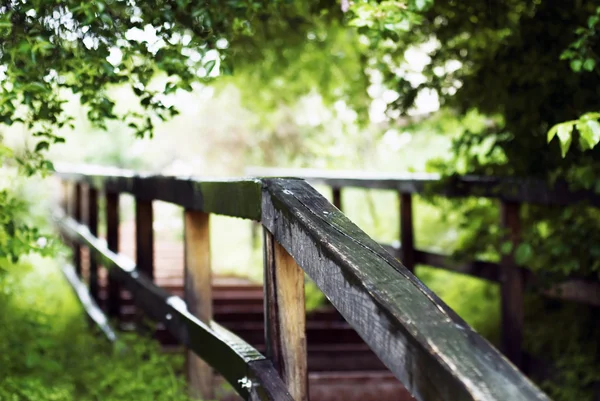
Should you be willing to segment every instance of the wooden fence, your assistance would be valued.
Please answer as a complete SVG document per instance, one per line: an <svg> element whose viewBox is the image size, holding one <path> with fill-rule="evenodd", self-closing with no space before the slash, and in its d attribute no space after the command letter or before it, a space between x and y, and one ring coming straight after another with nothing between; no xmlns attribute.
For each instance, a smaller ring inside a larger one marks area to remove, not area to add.
<svg viewBox="0 0 600 401"><path fill-rule="evenodd" d="M381 360L419 401L443 400L550 400L507 359L474 331L392 255L368 236L303 180L274 178L216 181L174 177L139 175L130 172L81 167L56 173L72 196L66 208L70 217L58 212L57 222L62 232L75 248L75 271L81 272L80 246L90 249L89 289L93 298L98 298L98 264L109 268L108 311L114 315L120 301L119 288L123 286L132 292L135 303L150 317L165 324L168 330L190 350L188 362L190 384L206 398L212 397L210 366L220 373L245 400L308 400L304 300L304 272L308 275ZM213 213L253 220L262 223L264 236L264 257L265 335L267 350L265 356L211 319L211 295L209 241L209 215ZM152 200L169 202L185 207L185 301L167 293L153 283L153 255ZM120 193L131 193L136 199L136 262L118 254L118 206ZM107 243L97 239L97 199L101 192L106 198ZM84 207L87 215L86 225L81 221ZM403 210L411 211L405 200ZM412 263L420 263L417 255Z"/></svg>
<svg viewBox="0 0 600 401"><path fill-rule="evenodd" d="M590 191L573 192L568 189L566 183L557 183L553 188L538 180L523 180L468 176L442 182L438 174L392 174L324 171L307 169L285 169L249 168L246 173L256 176L300 177L312 183L329 186L332 191L333 204L342 211L342 189L347 188L389 190L397 192L399 200L399 227L400 237L399 246L380 244L398 258L412 273L416 264L432 266L480 278L499 283L501 287L502 351L516 365L524 369L524 358L521 347L523 334L523 300L526 287L535 287L537 283L536 277L529 271L520 267L515 263L513 254L504 255L499 263L478 260L459 264L449 256L415 248L412 196L416 194L436 195L453 198L476 197L492 198L499 200L501 226L507 230L513 251L518 247L521 235L520 208L523 203L551 206L561 206L584 202L600 208L600 195ZM547 296L596 306L600 306L600 282L574 278L548 288L538 288Z"/></svg>

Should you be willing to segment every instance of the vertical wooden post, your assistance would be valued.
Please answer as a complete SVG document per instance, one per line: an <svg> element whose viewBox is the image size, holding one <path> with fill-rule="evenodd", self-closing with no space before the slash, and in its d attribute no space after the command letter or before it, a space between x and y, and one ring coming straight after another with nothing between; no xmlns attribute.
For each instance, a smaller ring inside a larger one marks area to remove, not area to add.
<svg viewBox="0 0 600 401"><path fill-rule="evenodd" d="M341 188L337 187L332 187L332 191L333 205L341 211L342 207Z"/></svg>
<svg viewBox="0 0 600 401"><path fill-rule="evenodd" d="M302 270L282 246L278 244L271 233L264 229L264 249L265 333L267 354L278 370L288 389L293 399L297 401L308 401L307 351L306 344L306 324L304 282L304 275Z"/></svg>
<svg viewBox="0 0 600 401"><path fill-rule="evenodd" d="M73 190L75 194L71 200L72 216L79 224L82 219L82 191L81 184L75 181ZM73 242L73 253L75 269L78 276L81 277L82 270L81 255L81 247L77 242Z"/></svg>
<svg viewBox="0 0 600 401"><path fill-rule="evenodd" d="M500 209L501 217L501 226L508 231L508 239L513 245L511 254L503 255L501 261L501 305L502 327L502 346L504 354L518 367L522 367L522 354L521 350L524 315L523 305L524 293L524 279L521 271L514 259L514 252L520 241L520 221L519 217L520 203L501 201Z"/></svg>
<svg viewBox="0 0 600 401"><path fill-rule="evenodd" d="M153 229L153 213L152 202L138 199L136 199L135 208L136 232L136 261L137 267L140 271L145 273L149 277L153 279L154 277L154 252Z"/></svg>
<svg viewBox="0 0 600 401"><path fill-rule="evenodd" d="M89 186L87 196L87 224L91 234L97 237L98 233L98 191L91 186ZM98 267L95 256L89 249L89 283L90 295L98 302L99 289L98 276Z"/></svg>
<svg viewBox="0 0 600 401"><path fill-rule="evenodd" d="M414 273L415 261L414 235L412 205L412 196L408 193L399 193L400 211L400 236L402 255L402 262L408 270Z"/></svg>
<svg viewBox="0 0 600 401"><path fill-rule="evenodd" d="M106 192L105 196L106 202L106 235L107 245L110 250L118 254L119 248L119 193ZM108 271L107 306L107 312L109 316L118 318L120 314L121 303L120 290L119 282L115 279L115 274L112 269Z"/></svg>
<svg viewBox="0 0 600 401"><path fill-rule="evenodd" d="M184 216L185 271L184 280L184 297L189 311L205 323L209 323L212 319L212 291L211 268L209 224L209 214L196 211L186 210ZM213 381L213 372L211 367L191 351L186 351L187 373L190 392L192 397L207 400L214 398Z"/></svg>

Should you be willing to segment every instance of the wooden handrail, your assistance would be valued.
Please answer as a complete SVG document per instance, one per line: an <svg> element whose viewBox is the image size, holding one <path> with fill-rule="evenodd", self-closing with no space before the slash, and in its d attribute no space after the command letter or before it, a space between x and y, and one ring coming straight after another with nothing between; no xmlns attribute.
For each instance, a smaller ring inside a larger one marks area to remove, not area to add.
<svg viewBox="0 0 600 401"><path fill-rule="evenodd" d="M151 317L162 322L181 342L224 376L245 399L308 400L306 381L306 356L302 270L311 278L381 360L418 400L549 400L546 396L485 340L476 333L394 257L357 227L306 182L298 179L258 179L219 181L123 173L115 174L96 169L86 169L85 173L59 170L57 174L62 179L86 184L107 193L127 192L144 201L161 200L181 205L187 209L205 213L217 213L259 221L265 229L265 296L269 321L266 327L267 359L247 344L213 322L206 323L189 312L184 301L168 295L151 281L145 268L113 252L89 232L86 227L70 218L59 218L61 230L73 242L88 247L122 284L131 291L138 306Z"/></svg>

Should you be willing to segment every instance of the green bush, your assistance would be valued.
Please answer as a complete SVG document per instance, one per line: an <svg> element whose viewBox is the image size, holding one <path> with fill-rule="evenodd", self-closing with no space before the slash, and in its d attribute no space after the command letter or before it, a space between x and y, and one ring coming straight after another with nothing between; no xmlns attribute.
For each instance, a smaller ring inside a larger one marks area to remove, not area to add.
<svg viewBox="0 0 600 401"><path fill-rule="evenodd" d="M62 278L56 262L38 257L27 257L18 265L2 262L4 272L0 277L0 369L0 401L127 400L191 400L186 394L186 386L180 374L183 366L182 354L171 355L160 352L158 342L131 334L121 336L117 343L111 344L89 325L75 297L67 284Z"/></svg>

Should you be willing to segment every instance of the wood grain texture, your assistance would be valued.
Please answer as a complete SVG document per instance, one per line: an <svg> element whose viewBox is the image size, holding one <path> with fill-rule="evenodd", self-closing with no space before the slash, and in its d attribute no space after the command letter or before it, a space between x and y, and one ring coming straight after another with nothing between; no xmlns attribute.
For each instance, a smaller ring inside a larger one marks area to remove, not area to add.
<svg viewBox="0 0 600 401"><path fill-rule="evenodd" d="M184 211L184 238L185 260L184 289L184 297L189 311L203 322L208 324L212 319L212 290L211 267L209 222L209 214L202 212L188 210ZM186 364L188 384L192 397L209 400L214 398L213 379L213 369L201 359L193 351L189 350L186 354Z"/></svg>
<svg viewBox="0 0 600 401"><path fill-rule="evenodd" d="M118 193L110 192L105 193L106 213L106 239L108 248L115 253L119 253L119 233L120 215L119 210L120 204L119 200L120 198ZM106 304L107 314L111 317L119 317L121 304L120 293L120 286L114 272L110 269L108 271L107 306Z"/></svg>
<svg viewBox="0 0 600 401"><path fill-rule="evenodd" d="M524 276L521 270L516 264L513 253L520 242L520 203L502 201L500 205L501 225L508 232L506 240L510 241L513 245L511 253L502 255L500 264L501 292L501 327L502 349L506 356L517 366L523 367L523 357L522 350L524 315Z"/></svg>
<svg viewBox="0 0 600 401"><path fill-rule="evenodd" d="M475 332L392 256L371 239L306 183L300 180L273 180L266 180L262 206L263 224L327 296L331 302L385 364L419 401L445 400L515 400L550 400L495 349Z"/></svg>
<svg viewBox="0 0 600 401"><path fill-rule="evenodd" d="M400 215L400 237L402 253L402 263L409 271L414 272L415 264L416 263L414 241L413 215L412 202L412 198L411 194L403 193L399 193Z"/></svg>
<svg viewBox="0 0 600 401"><path fill-rule="evenodd" d="M98 192L95 188L87 186L87 224L90 231L94 236L98 236ZM90 252L89 255L89 290L92 297L97 303L99 299L98 265L95 259Z"/></svg>
<svg viewBox="0 0 600 401"><path fill-rule="evenodd" d="M306 401L308 396L305 296L304 289L304 274L293 259L282 246L275 241L271 233L264 229L264 280L265 302L265 341L267 348L267 356L273 363L279 372L294 400L299 401Z"/></svg>
<svg viewBox="0 0 600 401"><path fill-rule="evenodd" d="M186 304L181 298L171 295L157 286L142 272L137 269L135 264L131 259L113 252L100 240L92 235L85 226L57 212L54 217L62 234L70 240L88 246L102 264L111 268L122 285L132 293L134 302L150 317L163 323L169 332L219 372L244 400L294 401L284 383L271 363L254 348L229 331L213 321L209 324L204 323L187 310Z"/></svg>

